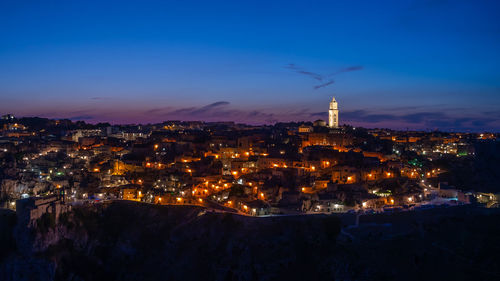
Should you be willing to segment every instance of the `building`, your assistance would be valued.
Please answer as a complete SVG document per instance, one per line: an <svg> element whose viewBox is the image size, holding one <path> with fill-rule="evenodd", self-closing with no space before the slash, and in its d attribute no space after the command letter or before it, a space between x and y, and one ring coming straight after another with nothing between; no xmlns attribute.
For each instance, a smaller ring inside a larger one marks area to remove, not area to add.
<svg viewBox="0 0 500 281"><path fill-rule="evenodd" d="M313 128L312 126L302 125L300 127L299 125L298 132L301 133L309 133L313 132Z"/></svg>
<svg viewBox="0 0 500 281"><path fill-rule="evenodd" d="M329 107L329 127L332 128L338 128L339 124L338 122L339 113L338 104L335 98L336 97L333 97Z"/></svg>
<svg viewBox="0 0 500 281"><path fill-rule="evenodd" d="M323 120L319 119L315 121L314 120L313 125L315 127L326 127L326 122Z"/></svg>
<svg viewBox="0 0 500 281"><path fill-rule="evenodd" d="M342 147L345 147L353 144L353 136L340 131L336 131L335 133L310 133L305 135L302 140L302 148L309 146L332 146L338 149Z"/></svg>
<svg viewBox="0 0 500 281"><path fill-rule="evenodd" d="M16 201L16 211L18 224L26 227L30 227L35 226L40 219L46 214L51 215L54 221L58 221L60 215L70 210L71 210L71 205L67 204L63 201L61 196L55 195L52 195L44 197L32 197L21 199Z"/></svg>

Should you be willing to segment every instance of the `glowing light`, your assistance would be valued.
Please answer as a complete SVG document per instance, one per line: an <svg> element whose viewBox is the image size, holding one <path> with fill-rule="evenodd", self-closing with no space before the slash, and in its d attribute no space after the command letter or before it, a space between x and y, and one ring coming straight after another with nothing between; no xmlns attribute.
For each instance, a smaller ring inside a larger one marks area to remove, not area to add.
<svg viewBox="0 0 500 281"><path fill-rule="evenodd" d="M363 202L362 205L364 209L367 205L367 202Z"/></svg>

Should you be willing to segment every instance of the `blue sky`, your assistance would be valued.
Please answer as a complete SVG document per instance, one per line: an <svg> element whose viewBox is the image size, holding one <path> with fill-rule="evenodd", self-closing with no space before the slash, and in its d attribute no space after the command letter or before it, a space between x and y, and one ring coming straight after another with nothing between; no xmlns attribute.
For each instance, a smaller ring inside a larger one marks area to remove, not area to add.
<svg viewBox="0 0 500 281"><path fill-rule="evenodd" d="M421 129L500 131L500 36L500 1L423 0L361 1L9 1L0 1L0 112L11 112L17 115L80 119L91 122L108 121L114 123L156 122L170 119L220 121L232 120L254 124L290 121L324 119L329 100L335 95L341 107L340 121L358 126ZM314 87L334 80L327 87Z"/></svg>

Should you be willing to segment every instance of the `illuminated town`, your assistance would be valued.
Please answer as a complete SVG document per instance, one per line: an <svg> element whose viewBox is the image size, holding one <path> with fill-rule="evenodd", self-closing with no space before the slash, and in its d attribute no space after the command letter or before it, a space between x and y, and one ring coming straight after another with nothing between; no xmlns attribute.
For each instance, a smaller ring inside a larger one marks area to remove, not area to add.
<svg viewBox="0 0 500 281"><path fill-rule="evenodd" d="M268 216L290 214L370 213L404 211L443 205L461 205L479 201L489 207L497 206L500 194L476 191L474 186L457 186L450 183L454 179L450 172L455 162L474 157L475 147L486 141L496 139L497 135L489 133L456 133L399 131L357 128L347 125L339 126L339 108L334 97L330 105L330 116L328 127L323 120L298 123L281 123L265 126L251 126L226 122L217 123L168 121L159 124L130 126L93 125L62 120L38 120L39 125L34 125L34 119L26 118L17 119L11 115L3 115L3 140L0 146L4 167L8 167L6 178L2 182L2 200L4 207L16 209L16 200L31 197L56 196L67 204L76 202L97 203L113 200L130 200L149 204L170 205L194 205L206 207L210 210L253 216Z"/></svg>

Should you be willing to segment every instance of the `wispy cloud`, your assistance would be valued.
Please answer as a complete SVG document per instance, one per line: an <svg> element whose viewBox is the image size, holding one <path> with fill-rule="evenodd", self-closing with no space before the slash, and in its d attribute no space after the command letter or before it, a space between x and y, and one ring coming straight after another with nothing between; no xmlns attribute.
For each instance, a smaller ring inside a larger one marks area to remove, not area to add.
<svg viewBox="0 0 500 281"><path fill-rule="evenodd" d="M285 68L293 71L299 74L301 74L312 78L322 83L314 86L313 85L313 89L315 90L326 87L335 83L335 80L330 77L332 77L339 74L347 72L362 70L364 66L353 66L342 68L335 72L327 75L323 75L318 73L305 70L301 67L300 67L295 64L291 63L285 66Z"/></svg>
<svg viewBox="0 0 500 281"><path fill-rule="evenodd" d="M327 76L331 76L336 75L342 73L356 71L364 69L364 67L362 66L353 66L349 67L341 68L340 70L329 75Z"/></svg>
<svg viewBox="0 0 500 281"><path fill-rule="evenodd" d="M356 110L340 113L341 119L346 121L346 123L355 123L367 126L373 126L404 127L424 129L459 130L474 130L472 131L488 130L500 127L500 120L483 114L465 115L464 114L456 115L449 112L439 111L426 111L403 114L389 113L379 114L379 113L366 110Z"/></svg>
<svg viewBox="0 0 500 281"><path fill-rule="evenodd" d="M297 73L305 75L310 77L316 80L321 81L323 80L323 75L316 73L304 70L304 69L292 63L287 65L286 64L285 68L289 69Z"/></svg>
<svg viewBox="0 0 500 281"><path fill-rule="evenodd" d="M322 88L330 85L334 83L334 80L329 80L331 81L325 82L325 83L314 86L313 88L316 90L320 88Z"/></svg>
<svg viewBox="0 0 500 281"><path fill-rule="evenodd" d="M217 108L219 108L230 104L229 102L225 101L220 101L202 107L194 110L193 112L191 113L196 115L205 113Z"/></svg>
<svg viewBox="0 0 500 281"><path fill-rule="evenodd" d="M79 121L81 120L90 121L94 119L95 117L96 116L88 115L81 115L77 116L73 116L68 118L68 119L73 120Z"/></svg>

